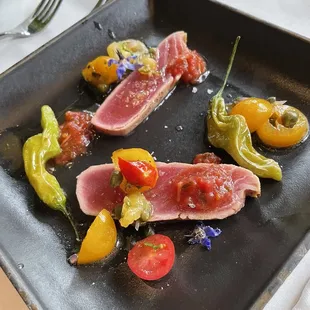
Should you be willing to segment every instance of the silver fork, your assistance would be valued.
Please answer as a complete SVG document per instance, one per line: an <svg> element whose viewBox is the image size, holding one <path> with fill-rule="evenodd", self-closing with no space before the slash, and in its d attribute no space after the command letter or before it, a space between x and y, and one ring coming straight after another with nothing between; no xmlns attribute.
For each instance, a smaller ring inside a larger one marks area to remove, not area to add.
<svg viewBox="0 0 310 310"><path fill-rule="evenodd" d="M48 24L54 16L58 9L62 1L63 0L42 0L37 7L32 15L23 22L13 29L2 33L0 33L0 39L9 37L12 38L23 38L28 37L43 30Z"/></svg>

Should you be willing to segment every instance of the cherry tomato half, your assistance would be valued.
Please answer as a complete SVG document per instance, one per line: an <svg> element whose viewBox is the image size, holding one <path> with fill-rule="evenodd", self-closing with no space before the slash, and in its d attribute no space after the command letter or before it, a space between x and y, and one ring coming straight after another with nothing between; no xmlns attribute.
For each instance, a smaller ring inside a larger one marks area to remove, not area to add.
<svg viewBox="0 0 310 310"><path fill-rule="evenodd" d="M145 161L127 161L119 157L118 162L121 172L126 179L129 183L138 187L148 186L149 187L155 187L158 176L157 169L155 168L149 163Z"/></svg>
<svg viewBox="0 0 310 310"><path fill-rule="evenodd" d="M139 148L132 148L128 149L120 149L113 152L112 156L112 160L116 170L121 170L119 163L120 158L125 161L130 162L144 162L149 168L149 170L152 166L155 172L152 172L153 177L152 186L136 186L130 183L127 179L125 174L122 182L121 181L120 187L125 193L129 194L137 191L142 192L149 190L154 187L157 181L158 175L156 164L151 154L147 151L143 149ZM137 181L132 178L132 170L137 168L129 169L124 169L125 173L128 172L127 176L133 181ZM151 178L147 181L150 183Z"/></svg>
<svg viewBox="0 0 310 310"><path fill-rule="evenodd" d="M81 247L80 251L78 254L77 264L86 264L94 262L102 259L111 253L115 246L117 238L117 232L115 224L113 220L109 211L104 208L97 216L91 225L87 232L86 236L83 241Z"/></svg>
<svg viewBox="0 0 310 310"><path fill-rule="evenodd" d="M269 119L273 112L273 108L272 104L268 101L263 99L257 98L247 98L240 101L235 105L233 107L230 114L234 115L238 114L244 116L246 120L249 129L251 133L255 132L261 125Z"/></svg>
<svg viewBox="0 0 310 310"><path fill-rule="evenodd" d="M166 236L159 234L155 234L144 239L136 243L134 247L130 251L128 255L128 265L131 270L135 274L140 278L146 280L157 280L167 275L172 268L175 260L175 250L174 245L170 238Z"/></svg>

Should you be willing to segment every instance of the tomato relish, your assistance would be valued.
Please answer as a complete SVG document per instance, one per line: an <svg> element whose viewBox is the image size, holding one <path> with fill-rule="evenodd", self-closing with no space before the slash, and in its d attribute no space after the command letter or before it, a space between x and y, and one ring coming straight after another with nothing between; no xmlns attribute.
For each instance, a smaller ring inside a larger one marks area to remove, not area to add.
<svg viewBox="0 0 310 310"><path fill-rule="evenodd" d="M177 201L181 207L188 210L188 208L199 211L214 210L224 205L228 205L232 200L233 190L233 181L230 175L223 169L220 168L215 164L210 166L207 170L203 167L199 167L194 171L186 169L175 178L174 182L176 189L176 195Z"/></svg>
<svg viewBox="0 0 310 310"><path fill-rule="evenodd" d="M59 143L62 150L62 153L55 158L56 164L60 165L64 165L70 162L78 156L86 153L87 147L90 143L94 136L94 132L91 123L91 117L90 113L84 112L76 112L68 111L65 115L65 121L60 127L60 132Z"/></svg>
<svg viewBox="0 0 310 310"><path fill-rule="evenodd" d="M197 154L194 159L193 162L193 164L203 163L207 163L209 164L213 163L216 164L220 164L221 162L221 158L220 158L213 153L211 152L207 152L205 153Z"/></svg>
<svg viewBox="0 0 310 310"><path fill-rule="evenodd" d="M173 77L180 75L183 82L188 83L196 83L199 78L206 70L206 64L203 58L195 51L191 51L188 53L183 57L178 58L174 61L172 65L168 66L167 71L167 73L170 73Z"/></svg>

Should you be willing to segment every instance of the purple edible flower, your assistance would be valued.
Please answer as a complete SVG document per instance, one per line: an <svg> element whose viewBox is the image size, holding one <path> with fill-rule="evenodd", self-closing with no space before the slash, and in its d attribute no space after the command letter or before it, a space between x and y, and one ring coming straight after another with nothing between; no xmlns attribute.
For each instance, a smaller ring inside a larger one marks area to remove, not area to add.
<svg viewBox="0 0 310 310"><path fill-rule="evenodd" d="M121 58L121 56L119 60L114 59L110 59L108 62L108 66L112 66L110 65L115 64L117 65L117 69L116 71L118 79L121 80L123 76L126 72L127 70L134 71L137 69L138 69L142 66L139 64L133 63L130 61L137 58L137 56L131 56L126 58Z"/></svg>
<svg viewBox="0 0 310 310"><path fill-rule="evenodd" d="M211 250L211 239L209 238L214 238L220 235L222 231L218 228L215 229L210 226L206 226L202 223L198 225L197 225L191 235L186 235L186 237L191 237L188 241L189 244L200 244L207 248L209 250Z"/></svg>

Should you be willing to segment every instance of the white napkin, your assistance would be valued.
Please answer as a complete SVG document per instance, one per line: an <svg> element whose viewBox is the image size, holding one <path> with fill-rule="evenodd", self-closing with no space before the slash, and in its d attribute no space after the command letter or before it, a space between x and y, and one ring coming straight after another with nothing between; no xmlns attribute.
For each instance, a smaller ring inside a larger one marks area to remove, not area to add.
<svg viewBox="0 0 310 310"><path fill-rule="evenodd" d="M90 13L95 6L98 0L63 0L63 1L55 16L46 29L30 38L20 39L8 39L0 40L0 73L1 73L52 39ZM0 32L10 30L26 19L34 11L40 0L0 0Z"/></svg>
<svg viewBox="0 0 310 310"><path fill-rule="evenodd" d="M310 309L310 280L309 280L303 291L301 296L298 302L293 309L294 310L299 310Z"/></svg>
<svg viewBox="0 0 310 310"><path fill-rule="evenodd" d="M310 38L310 0L259 0L261 1L253 0L213 0L227 5L244 12L247 14L259 19L266 21L278 27L283 28L291 32L293 32L305 38Z"/></svg>
<svg viewBox="0 0 310 310"><path fill-rule="evenodd" d="M270 300L265 307L264 310L309 310L310 308L310 252L309 250L297 266Z"/></svg>

